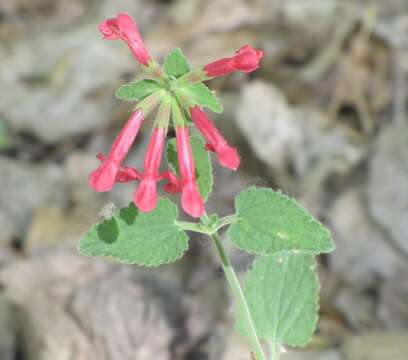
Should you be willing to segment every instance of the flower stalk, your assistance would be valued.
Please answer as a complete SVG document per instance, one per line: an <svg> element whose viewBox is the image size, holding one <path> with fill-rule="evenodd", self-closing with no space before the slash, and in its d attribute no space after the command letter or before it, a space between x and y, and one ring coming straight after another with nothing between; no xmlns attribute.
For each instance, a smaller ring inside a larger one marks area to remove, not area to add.
<svg viewBox="0 0 408 360"><path fill-rule="evenodd" d="M222 241L217 231L210 236L215 246L223 268L225 276L233 294L236 303L237 309L242 312L242 315L244 319L246 328L249 335L248 338L251 348L256 360L266 360L260 341L256 332L248 306L245 297L238 279L232 266L228 256L222 244Z"/></svg>

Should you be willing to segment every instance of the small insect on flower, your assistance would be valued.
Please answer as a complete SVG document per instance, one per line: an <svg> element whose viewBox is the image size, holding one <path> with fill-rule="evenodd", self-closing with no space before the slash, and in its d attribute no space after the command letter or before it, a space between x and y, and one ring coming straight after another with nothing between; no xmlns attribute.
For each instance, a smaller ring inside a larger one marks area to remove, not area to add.
<svg viewBox="0 0 408 360"><path fill-rule="evenodd" d="M230 146L202 109L203 104L190 92L194 90L208 91L211 96L215 96L201 82L215 77L229 74L235 71L250 72L258 68L263 55L262 51L247 45L241 48L231 57L221 59L191 70L189 66L181 74L168 74L151 56L145 46L137 25L133 18L125 13L120 13L114 18L105 19L98 27L104 38L108 40L120 39L126 43L144 71L153 79L145 80L143 94L134 99L139 101L135 107L131 116L116 138L107 156L98 153L101 165L89 175L89 184L94 190L100 192L110 191L116 183L125 183L135 181L140 181L132 199L141 212L151 212L156 206L158 199L157 181L166 180L164 191L170 193L181 193L181 206L185 212L194 217L201 217L205 210L204 201L197 183L195 161L190 143L188 118L191 117L193 123L205 138L206 142L205 149L216 154L221 165L235 171L241 162L236 148ZM140 172L134 167L122 165L138 133L142 123L157 107L158 109L144 161L144 171ZM178 162L178 175L169 170L160 173L161 159L169 126L173 126L176 133L176 143Z"/></svg>

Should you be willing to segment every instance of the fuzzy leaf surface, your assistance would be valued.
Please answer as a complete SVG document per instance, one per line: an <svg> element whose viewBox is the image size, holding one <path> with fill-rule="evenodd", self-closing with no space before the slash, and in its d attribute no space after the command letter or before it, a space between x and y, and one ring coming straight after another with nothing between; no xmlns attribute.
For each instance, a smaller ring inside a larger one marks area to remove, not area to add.
<svg viewBox="0 0 408 360"><path fill-rule="evenodd" d="M252 268L247 274L244 286L244 292L257 334L262 339L270 343L299 347L304 346L309 342L315 330L318 318L319 298L318 292L320 287L315 270L315 260L313 254L283 251L275 254L261 256L254 261ZM236 329L243 337L248 335L241 309L237 309Z"/></svg>
<svg viewBox="0 0 408 360"><path fill-rule="evenodd" d="M196 84L185 86L178 89L184 96L188 97L190 101L196 105L207 108L212 111L216 113L222 113L223 107L221 103L215 93L208 88L204 83L196 83Z"/></svg>
<svg viewBox="0 0 408 360"><path fill-rule="evenodd" d="M204 200L207 200L212 191L213 179L212 167L209 154L204 147L205 145L203 140L198 136L191 136L190 138L193 156L194 158L197 183L200 193ZM175 139L171 139L167 144L166 155L167 161L172 171L179 176L177 152L176 141Z"/></svg>
<svg viewBox="0 0 408 360"><path fill-rule="evenodd" d="M230 238L236 246L242 250L252 253L272 253L283 250L298 250L316 253L328 253L334 250L334 246L330 232L298 203L293 199L279 192L275 192L270 189L252 187L241 192L235 201L237 221L230 226L228 232Z"/></svg>
<svg viewBox="0 0 408 360"><path fill-rule="evenodd" d="M157 266L174 261L180 258L188 248L188 236L176 225L177 213L177 206L166 199L159 199L157 206L153 211L146 213L140 212L132 203L127 207L120 209L113 217L94 226L80 239L79 252L84 255L91 256L99 256L112 258L124 263L151 266Z"/></svg>
<svg viewBox="0 0 408 360"><path fill-rule="evenodd" d="M149 79L146 79L138 81L132 82L123 85L118 88L115 93L116 98L127 101L139 101L143 99L154 92L161 89L160 85L154 81Z"/></svg>
<svg viewBox="0 0 408 360"><path fill-rule="evenodd" d="M165 72L168 76L172 76L177 78L186 73L190 70L190 66L187 59L180 48L175 48L167 54L164 61L163 66Z"/></svg>

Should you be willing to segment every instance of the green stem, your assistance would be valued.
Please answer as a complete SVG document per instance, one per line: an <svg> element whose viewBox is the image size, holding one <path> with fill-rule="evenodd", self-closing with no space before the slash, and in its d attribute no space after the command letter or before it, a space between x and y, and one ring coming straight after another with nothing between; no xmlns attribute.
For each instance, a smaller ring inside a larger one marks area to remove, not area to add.
<svg viewBox="0 0 408 360"><path fill-rule="evenodd" d="M224 217L220 219L215 230L216 231L223 227L227 225L229 225L237 221L237 217L234 213L233 215L229 215Z"/></svg>
<svg viewBox="0 0 408 360"><path fill-rule="evenodd" d="M250 312L238 279L234 271L230 261L226 252L223 246L218 232L214 232L214 233L210 235L215 245L219 255L227 281L233 293L234 297L237 302L237 307L242 310L242 314L244 317L245 325L248 332L249 340L252 350L255 356L256 360L266 360L265 356L262 349L261 345L251 318Z"/></svg>
<svg viewBox="0 0 408 360"><path fill-rule="evenodd" d="M281 351L280 350L280 345L277 343L270 342L269 344L270 346L270 360L279 360L280 358Z"/></svg>
<svg viewBox="0 0 408 360"><path fill-rule="evenodd" d="M191 231L200 233L210 235L211 231L206 228L200 223L196 223L180 221L177 221L176 224L178 226L183 230Z"/></svg>

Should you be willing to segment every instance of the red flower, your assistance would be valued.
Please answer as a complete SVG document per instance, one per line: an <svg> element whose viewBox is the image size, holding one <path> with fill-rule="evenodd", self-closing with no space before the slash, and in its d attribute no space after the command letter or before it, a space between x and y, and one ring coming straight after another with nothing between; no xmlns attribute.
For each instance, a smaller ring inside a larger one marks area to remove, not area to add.
<svg viewBox="0 0 408 360"><path fill-rule="evenodd" d="M208 77L213 77L226 75L232 72L237 71L241 71L247 73L251 72L257 69L260 65L260 61L263 56L263 52L259 49L255 49L248 45L245 45L239 49L233 57L224 58L205 65L203 69Z"/></svg>
<svg viewBox="0 0 408 360"><path fill-rule="evenodd" d="M238 154L236 148L230 146L223 137L218 130L204 112L197 106L190 109L191 118L196 126L203 135L207 141L206 149L214 152L218 155L218 159L221 165L230 169L235 170L237 169L240 163L240 159Z"/></svg>
<svg viewBox="0 0 408 360"><path fill-rule="evenodd" d="M106 159L101 153L98 157L103 163L89 175L89 185L97 192L105 192L111 190L118 176L132 176L129 171L121 167L121 163L126 156L138 132L142 122L144 120L143 111L139 109L134 112L116 138ZM132 175L137 176L137 172Z"/></svg>
<svg viewBox="0 0 408 360"><path fill-rule="evenodd" d="M201 217L204 213L204 203L197 186L195 176L195 166L192 154L191 145L189 139L189 132L187 127L176 126L176 140L179 170L181 178L182 186L181 205L184 211L185 211L190 215L194 217Z"/></svg>
<svg viewBox="0 0 408 360"><path fill-rule="evenodd" d="M124 13L119 13L116 18L111 18L104 21L97 27L103 35L105 39L112 40L117 39L121 39L125 41L140 64L147 66L151 59L150 55L144 46L144 44L139 32L136 22L128 14Z"/></svg>
<svg viewBox="0 0 408 360"><path fill-rule="evenodd" d="M193 122L206 139L206 150L215 152L221 165L233 170L238 168L240 161L236 148L230 146L208 117L192 98L190 93L182 91L183 87L236 71L251 72L258 68L263 55L262 51L247 45L237 50L234 56L217 60L201 68L197 68L178 78L177 82L171 81L160 65L151 57L144 44L135 21L127 13L119 13L116 17L105 20L98 26L105 39L111 40L118 39L125 41L142 67L158 84L158 89L140 101L132 115L115 140L106 158L103 154L97 155L102 164L90 174L89 181L91 187L99 192L110 191L115 183L124 183L134 181L141 181L133 197L135 204L141 211L148 212L155 208L158 200L157 182L163 179L167 180L163 190L172 193L181 192L181 205L185 212L194 217L201 217L204 213L204 202L198 189L186 117L186 113L190 114ZM144 174L139 173L136 168L122 165L145 117L160 104L156 117L154 128L144 161ZM168 126L171 117L176 131L176 142L179 171L179 178L169 170L159 174L159 169ZM180 106L184 107L184 112Z"/></svg>
<svg viewBox="0 0 408 360"><path fill-rule="evenodd" d="M134 202L141 211L148 212L154 209L157 203L157 191L156 184L159 179L159 169L166 133L166 128L155 128L153 131L149 145L146 154L144 162L144 172L139 186L134 195Z"/></svg>

